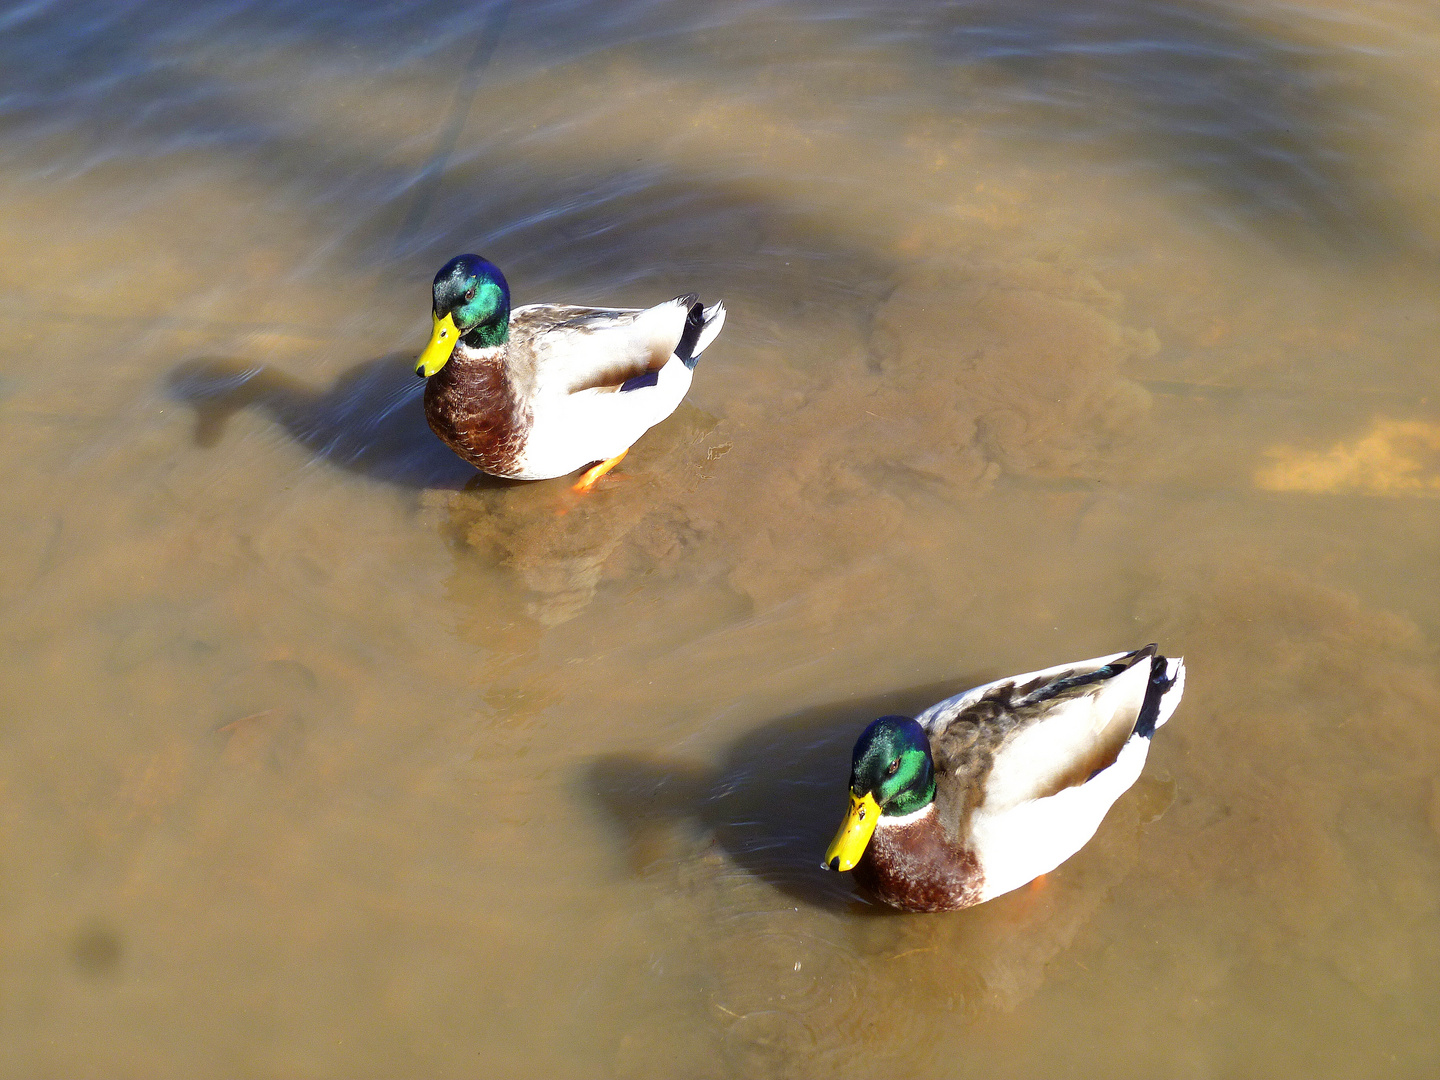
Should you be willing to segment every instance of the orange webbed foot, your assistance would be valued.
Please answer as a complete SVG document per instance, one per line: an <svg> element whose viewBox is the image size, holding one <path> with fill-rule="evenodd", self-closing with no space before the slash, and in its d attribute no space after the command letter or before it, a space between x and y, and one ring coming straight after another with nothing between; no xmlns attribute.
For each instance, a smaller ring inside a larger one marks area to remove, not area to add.
<svg viewBox="0 0 1440 1080"><path fill-rule="evenodd" d="M578 494L584 494L591 490L599 479L614 468L628 454L628 448L617 455L599 463L586 470L572 487L572 491Z"/></svg>

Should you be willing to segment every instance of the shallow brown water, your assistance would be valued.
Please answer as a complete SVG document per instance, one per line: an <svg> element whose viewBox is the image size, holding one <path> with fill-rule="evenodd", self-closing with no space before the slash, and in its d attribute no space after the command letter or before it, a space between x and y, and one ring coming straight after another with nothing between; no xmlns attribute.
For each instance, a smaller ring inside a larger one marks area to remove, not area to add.
<svg viewBox="0 0 1440 1080"><path fill-rule="evenodd" d="M1440 17L1427 2L690 4L352 4L26 4L0 15L0 454L7 479L0 560L0 1073L7 1076L1414 1077L1440 1072L1440 368ZM1154 641L1188 660L1188 697L1094 841L1045 884L951 916L878 913L817 863L840 812L849 747L862 724L981 680ZM578 506L561 483L479 484L426 430L409 361L424 339L429 276L464 249L504 266L518 299L646 304L693 288L731 311L684 407Z"/></svg>

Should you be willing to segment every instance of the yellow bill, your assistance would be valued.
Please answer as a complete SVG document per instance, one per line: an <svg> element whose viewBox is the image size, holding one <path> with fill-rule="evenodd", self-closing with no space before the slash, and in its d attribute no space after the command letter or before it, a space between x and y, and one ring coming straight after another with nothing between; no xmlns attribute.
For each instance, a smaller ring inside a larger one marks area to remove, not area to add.
<svg viewBox="0 0 1440 1080"><path fill-rule="evenodd" d="M852 791L850 799L850 808L845 821L824 855L824 865L837 871L849 871L858 863L870 840L879 818L880 809L872 794L867 793L863 798L855 796Z"/></svg>
<svg viewBox="0 0 1440 1080"><path fill-rule="evenodd" d="M418 359L416 367L416 374L427 378L437 373L448 361L459 339L459 334L453 320L452 314L448 313L442 318L433 316L433 330L431 339Z"/></svg>

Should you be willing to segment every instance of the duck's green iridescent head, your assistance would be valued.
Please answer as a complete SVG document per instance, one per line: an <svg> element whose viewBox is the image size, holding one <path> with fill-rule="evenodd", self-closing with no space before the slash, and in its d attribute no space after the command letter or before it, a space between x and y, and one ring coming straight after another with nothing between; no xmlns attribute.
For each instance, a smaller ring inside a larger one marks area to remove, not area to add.
<svg viewBox="0 0 1440 1080"><path fill-rule="evenodd" d="M450 260L436 275L433 285L433 330L431 340L417 361L416 374L427 378L443 368L461 339L473 347L489 347L505 343L508 339L508 323L510 308L510 294L507 282L498 267L477 255L465 254Z"/></svg>
<svg viewBox="0 0 1440 1080"><path fill-rule="evenodd" d="M902 816L922 809L935 799L934 769L927 735L919 723L912 718L900 716L885 716L871 723L858 739L853 752L850 786L850 809L840 830L825 853L824 867L842 871L852 869L861 859L881 816Z"/></svg>

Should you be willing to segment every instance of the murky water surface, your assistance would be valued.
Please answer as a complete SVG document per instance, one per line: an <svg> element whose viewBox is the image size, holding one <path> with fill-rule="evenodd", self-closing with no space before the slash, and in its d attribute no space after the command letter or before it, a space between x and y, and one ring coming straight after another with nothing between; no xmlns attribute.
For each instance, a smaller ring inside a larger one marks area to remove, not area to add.
<svg viewBox="0 0 1440 1080"><path fill-rule="evenodd" d="M1415 1077L1440 1072L1440 14L1428 0L1018 0L941 3L165 3L29 1L0 13L0 648L0 1072L7 1076L1090 1077ZM862 723L985 679L1154 641L1188 659L1187 700L1093 843L1039 888L952 916L891 916L817 864L841 808L849 747ZM649 305L686 290L726 299L731 318L683 407L580 506L556 483L479 483L426 429L409 363L428 331L428 279L447 257L474 249L504 266L518 299Z"/></svg>

